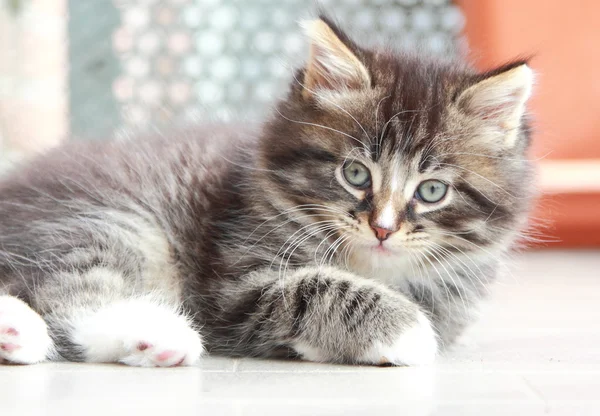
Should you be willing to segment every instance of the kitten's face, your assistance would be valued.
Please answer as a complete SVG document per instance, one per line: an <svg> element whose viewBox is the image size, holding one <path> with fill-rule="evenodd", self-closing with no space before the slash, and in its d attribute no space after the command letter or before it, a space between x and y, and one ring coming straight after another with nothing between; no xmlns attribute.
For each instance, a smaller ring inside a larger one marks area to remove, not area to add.
<svg viewBox="0 0 600 416"><path fill-rule="evenodd" d="M496 244L506 244L523 224L531 191L529 167L524 154L529 140L521 124L524 104L531 87L531 71L523 62L480 76L467 68L413 57L361 50L329 23L318 21L307 30L313 40L312 55L306 69L300 72L288 100L279 106L262 147L263 159L276 203L296 214L309 227L342 247L365 251L380 258L393 258L417 251L431 256L480 251Z"/></svg>

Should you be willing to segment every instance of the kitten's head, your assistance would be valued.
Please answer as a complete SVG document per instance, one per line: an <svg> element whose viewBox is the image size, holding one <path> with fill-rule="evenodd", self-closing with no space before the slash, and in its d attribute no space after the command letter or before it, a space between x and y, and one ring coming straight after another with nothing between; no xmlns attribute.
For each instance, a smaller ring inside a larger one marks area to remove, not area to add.
<svg viewBox="0 0 600 416"><path fill-rule="evenodd" d="M529 136L525 120L525 103L531 93L533 73L524 61L515 62L482 74L461 63L443 61L429 57L360 47L326 17L303 24L311 44L308 64L296 74L288 97L280 103L266 129L260 152L266 191L272 203L303 222L312 224L306 230L320 233L355 249L372 252L372 257L390 258L415 250L434 254L446 251L480 251L493 246L506 246L523 226L533 188L529 164L526 160Z"/></svg>

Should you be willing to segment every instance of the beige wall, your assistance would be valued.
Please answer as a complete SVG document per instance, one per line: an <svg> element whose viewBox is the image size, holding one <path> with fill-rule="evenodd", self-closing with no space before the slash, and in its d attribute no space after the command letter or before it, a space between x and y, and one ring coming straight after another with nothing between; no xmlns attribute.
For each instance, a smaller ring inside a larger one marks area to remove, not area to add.
<svg viewBox="0 0 600 416"><path fill-rule="evenodd" d="M600 4L597 0L583 0L568 3L558 0L489 0L483 1L459 0L466 17L465 33L480 65L487 68L520 55L534 54L530 64L537 73L537 83L530 105L534 118L534 158L539 159L541 188L544 193L534 217L542 219L542 224L552 224L543 231L549 238L564 246L600 246L600 123L597 118L600 111L600 78L597 73L600 62L600 51L598 47Z"/></svg>
<svg viewBox="0 0 600 416"><path fill-rule="evenodd" d="M67 78L68 73L66 0L22 0L23 5L16 15L8 6L9 2L0 1L0 159L43 149L56 144L66 136L68 128Z"/></svg>

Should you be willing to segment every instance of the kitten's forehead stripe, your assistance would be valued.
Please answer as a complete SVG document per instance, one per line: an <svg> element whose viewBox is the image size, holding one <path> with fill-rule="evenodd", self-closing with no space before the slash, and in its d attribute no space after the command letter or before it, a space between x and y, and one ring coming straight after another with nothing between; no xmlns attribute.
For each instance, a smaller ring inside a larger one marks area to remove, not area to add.
<svg viewBox="0 0 600 416"><path fill-rule="evenodd" d="M394 230L396 223L396 217L397 217L394 201L390 200L385 203L383 210L380 213L375 219L375 223L380 227L390 230Z"/></svg>

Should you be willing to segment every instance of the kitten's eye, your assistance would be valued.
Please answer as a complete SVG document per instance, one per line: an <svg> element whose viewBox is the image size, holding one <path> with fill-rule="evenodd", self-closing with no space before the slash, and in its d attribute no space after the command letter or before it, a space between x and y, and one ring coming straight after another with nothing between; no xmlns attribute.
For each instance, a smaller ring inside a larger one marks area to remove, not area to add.
<svg viewBox="0 0 600 416"><path fill-rule="evenodd" d="M347 182L353 186L357 188L362 189L367 188L371 183L371 178L369 170L362 164L354 161L349 163L343 167L343 175Z"/></svg>
<svg viewBox="0 0 600 416"><path fill-rule="evenodd" d="M418 186L416 194L418 198L426 202L431 203L439 202L446 195L448 187L446 184L437 180L426 180Z"/></svg>

